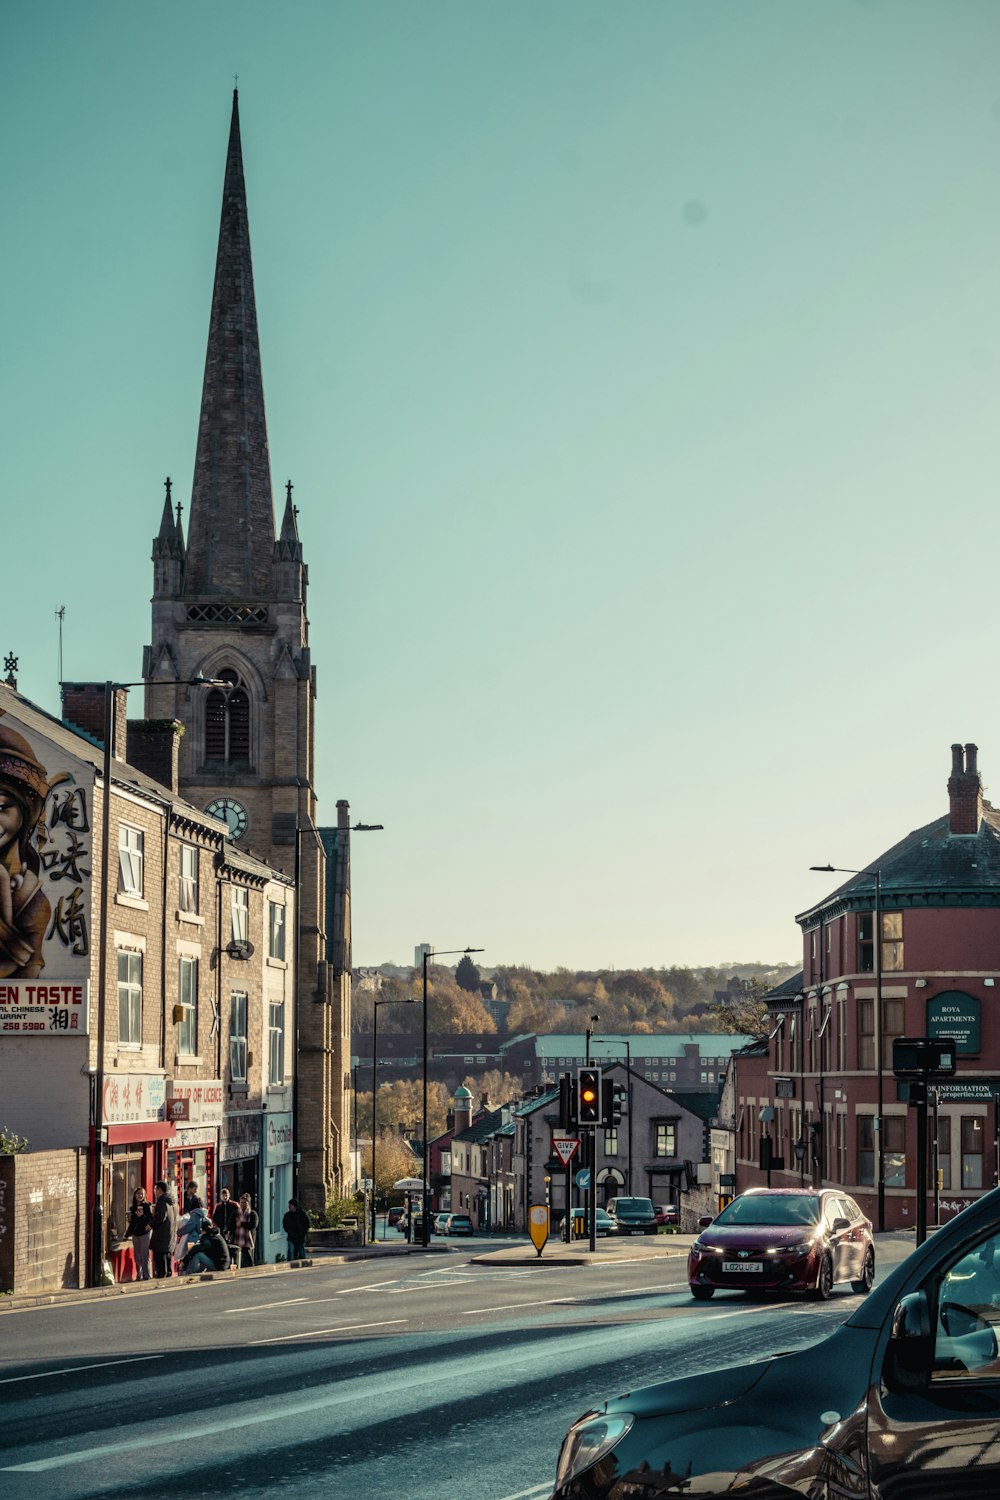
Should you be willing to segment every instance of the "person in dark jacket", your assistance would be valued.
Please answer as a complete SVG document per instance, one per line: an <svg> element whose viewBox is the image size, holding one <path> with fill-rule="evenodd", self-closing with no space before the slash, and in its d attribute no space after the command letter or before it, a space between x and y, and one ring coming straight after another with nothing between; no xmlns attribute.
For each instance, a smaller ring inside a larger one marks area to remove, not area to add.
<svg viewBox="0 0 1000 1500"><path fill-rule="evenodd" d="M220 1230L224 1239L232 1251L236 1241L236 1233L240 1217L240 1211L238 1205L231 1199L229 1189L223 1188L220 1193L219 1200L212 1213L212 1219Z"/></svg>
<svg viewBox="0 0 1000 1500"><path fill-rule="evenodd" d="M177 1240L177 1203L166 1180L159 1180L154 1185L155 1200L153 1210L150 1246L153 1256L155 1278L162 1279L172 1276L173 1255Z"/></svg>
<svg viewBox="0 0 1000 1500"><path fill-rule="evenodd" d="M291 1199L288 1204L288 1210L282 1220L282 1225L288 1241L288 1260L300 1260L305 1258L306 1237L310 1228L310 1222L307 1212L301 1208L296 1199Z"/></svg>
<svg viewBox="0 0 1000 1500"><path fill-rule="evenodd" d="M137 1280L150 1280L149 1260L150 1252L150 1242L153 1219L153 1206L147 1201L144 1188L138 1186L133 1195L126 1231L127 1237L131 1238Z"/></svg>
<svg viewBox="0 0 1000 1500"><path fill-rule="evenodd" d="M199 1238L188 1250L180 1265L182 1273L193 1274L200 1271L225 1270L230 1267L231 1261L229 1248L218 1227L212 1220L205 1218Z"/></svg>

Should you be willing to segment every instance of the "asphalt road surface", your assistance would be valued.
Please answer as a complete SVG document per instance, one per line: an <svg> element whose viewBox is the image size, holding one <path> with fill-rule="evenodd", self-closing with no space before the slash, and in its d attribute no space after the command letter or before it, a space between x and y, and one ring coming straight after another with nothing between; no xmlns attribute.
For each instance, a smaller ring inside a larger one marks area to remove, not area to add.
<svg viewBox="0 0 1000 1500"><path fill-rule="evenodd" d="M0 1493L4 1500L228 1496L352 1500L404 1495L410 1500L540 1500L551 1492L557 1450L568 1423L594 1402L644 1384L805 1346L830 1332L859 1302L845 1287L828 1302L757 1303L737 1294L717 1294L711 1303L693 1303L686 1288L683 1258L619 1254L586 1266L472 1264L483 1244L463 1241L459 1249L237 1278L6 1313L0 1319ZM905 1251L879 1249L882 1269Z"/></svg>

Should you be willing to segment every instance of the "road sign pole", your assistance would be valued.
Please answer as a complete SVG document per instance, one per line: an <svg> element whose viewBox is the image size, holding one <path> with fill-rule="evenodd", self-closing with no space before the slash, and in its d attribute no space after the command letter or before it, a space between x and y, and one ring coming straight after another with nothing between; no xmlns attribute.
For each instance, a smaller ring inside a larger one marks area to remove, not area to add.
<svg viewBox="0 0 1000 1500"><path fill-rule="evenodd" d="M597 1175L596 1164L596 1126L588 1132L590 1147L589 1155L590 1159L589 1209L590 1222L589 1247L591 1252L596 1252L596 1179Z"/></svg>

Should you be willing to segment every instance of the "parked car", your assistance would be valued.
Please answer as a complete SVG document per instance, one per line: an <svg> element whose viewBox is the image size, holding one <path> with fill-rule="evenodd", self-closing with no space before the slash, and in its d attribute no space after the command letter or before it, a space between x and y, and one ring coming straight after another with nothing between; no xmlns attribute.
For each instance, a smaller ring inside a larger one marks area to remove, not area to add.
<svg viewBox="0 0 1000 1500"><path fill-rule="evenodd" d="M676 1205L661 1205L654 1205L654 1215L658 1226L677 1226L679 1222L679 1211Z"/></svg>
<svg viewBox="0 0 1000 1500"><path fill-rule="evenodd" d="M708 1220L689 1252L688 1277L691 1293L698 1300L710 1299L717 1289L738 1289L754 1292L807 1292L821 1299L828 1298L835 1283L850 1282L855 1293L868 1293L874 1280L875 1258L872 1225L852 1198L838 1190L785 1189L753 1188L733 1200L714 1220Z"/></svg>
<svg viewBox="0 0 1000 1500"><path fill-rule="evenodd" d="M463 1213L452 1213L446 1216L446 1223L441 1232L448 1236L473 1236L474 1228L470 1215Z"/></svg>
<svg viewBox="0 0 1000 1500"><path fill-rule="evenodd" d="M749 1364L739 1361L728 1368L655 1384L602 1404L574 1423L562 1445L552 1500L593 1500L599 1496L653 1500L666 1495L792 1497L918 1500L986 1499L1000 1493L1000 1350L1000 1189L990 1192L950 1220L889 1273L830 1336L805 1348Z"/></svg>
<svg viewBox="0 0 1000 1500"><path fill-rule="evenodd" d="M405 1206L401 1205L397 1205L389 1208L387 1214L387 1227L402 1227L402 1221L405 1217Z"/></svg>
<svg viewBox="0 0 1000 1500"><path fill-rule="evenodd" d="M608 1200L606 1207L607 1212L617 1223L619 1232L624 1236L634 1233L657 1234L658 1226L652 1202L648 1197L616 1197Z"/></svg>
<svg viewBox="0 0 1000 1500"><path fill-rule="evenodd" d="M442 1235L447 1232L445 1226L448 1220L451 1216L450 1212L446 1211L434 1215L432 1219L432 1233Z"/></svg>
<svg viewBox="0 0 1000 1500"><path fill-rule="evenodd" d="M618 1226L605 1210L599 1207L596 1210L596 1235L601 1236L613 1235L619 1232ZM583 1208L577 1208L572 1211L574 1230L574 1238L587 1238L589 1234L589 1220L587 1210ZM559 1222L558 1231L561 1236L565 1234L565 1215Z"/></svg>

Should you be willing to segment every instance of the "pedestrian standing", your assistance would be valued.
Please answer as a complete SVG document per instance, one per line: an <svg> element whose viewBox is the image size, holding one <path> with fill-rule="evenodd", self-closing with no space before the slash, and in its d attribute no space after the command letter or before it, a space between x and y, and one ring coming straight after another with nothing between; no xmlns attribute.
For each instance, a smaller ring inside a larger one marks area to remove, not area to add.
<svg viewBox="0 0 1000 1500"><path fill-rule="evenodd" d="M219 1200L210 1216L219 1228L225 1241L232 1251L236 1244L236 1234L240 1211L238 1204L231 1199L229 1188L223 1188L220 1193Z"/></svg>
<svg viewBox="0 0 1000 1500"><path fill-rule="evenodd" d="M282 1226L286 1234L288 1242L288 1260L300 1260L305 1258L305 1244L310 1225L308 1214L299 1205L297 1200L291 1199L288 1203L288 1210L282 1220Z"/></svg>
<svg viewBox="0 0 1000 1500"><path fill-rule="evenodd" d="M237 1269L253 1265L259 1219L258 1215L252 1206L252 1201L249 1194L244 1193L239 1200L239 1216L236 1229L235 1240L237 1252L234 1261Z"/></svg>
<svg viewBox="0 0 1000 1500"><path fill-rule="evenodd" d="M154 1183L155 1204L153 1208L150 1247L153 1254L154 1276L158 1279L172 1277L172 1263L177 1241L177 1203L165 1179Z"/></svg>
<svg viewBox="0 0 1000 1500"><path fill-rule="evenodd" d="M153 1218L153 1208L146 1198L144 1187L139 1186L134 1192L130 1209L126 1235L131 1238L137 1280L146 1281L150 1279L149 1253Z"/></svg>

